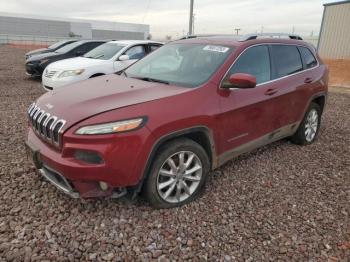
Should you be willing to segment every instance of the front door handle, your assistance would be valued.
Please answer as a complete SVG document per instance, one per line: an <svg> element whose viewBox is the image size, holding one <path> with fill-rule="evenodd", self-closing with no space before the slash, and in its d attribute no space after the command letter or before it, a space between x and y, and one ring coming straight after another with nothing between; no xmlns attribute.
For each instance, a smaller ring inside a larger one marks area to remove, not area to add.
<svg viewBox="0 0 350 262"><path fill-rule="evenodd" d="M269 96L273 95L279 91L276 89L268 89L265 93L265 95L269 95Z"/></svg>
<svg viewBox="0 0 350 262"><path fill-rule="evenodd" d="M304 81L304 83L310 83L314 80L310 77L307 77Z"/></svg>

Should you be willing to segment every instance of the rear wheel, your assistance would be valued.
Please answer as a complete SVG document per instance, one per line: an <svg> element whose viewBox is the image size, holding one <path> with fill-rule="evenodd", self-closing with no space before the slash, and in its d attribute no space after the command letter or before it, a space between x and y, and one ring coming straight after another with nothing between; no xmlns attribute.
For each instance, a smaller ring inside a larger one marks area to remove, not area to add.
<svg viewBox="0 0 350 262"><path fill-rule="evenodd" d="M305 145L310 144L314 142L317 136L319 130L321 118L321 110L319 105L315 103L311 103L311 104L306 113L303 120L295 134L291 137L292 142L301 145Z"/></svg>
<svg viewBox="0 0 350 262"><path fill-rule="evenodd" d="M146 182L145 189L146 197L151 204L152 205L159 208L168 208L180 206L194 200L199 194L205 183L210 166L208 157L204 149L197 143L189 139L177 139L162 146L158 153L152 165L151 170Z"/></svg>

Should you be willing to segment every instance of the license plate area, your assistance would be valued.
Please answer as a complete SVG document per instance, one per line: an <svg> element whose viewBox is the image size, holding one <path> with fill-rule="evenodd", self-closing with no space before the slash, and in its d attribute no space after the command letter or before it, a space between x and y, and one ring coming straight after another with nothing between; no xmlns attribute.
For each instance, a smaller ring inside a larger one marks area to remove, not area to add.
<svg viewBox="0 0 350 262"><path fill-rule="evenodd" d="M28 141L25 142L26 154L29 160L33 161L34 164L37 169L41 169L42 167L42 163L40 157L40 150L31 143Z"/></svg>

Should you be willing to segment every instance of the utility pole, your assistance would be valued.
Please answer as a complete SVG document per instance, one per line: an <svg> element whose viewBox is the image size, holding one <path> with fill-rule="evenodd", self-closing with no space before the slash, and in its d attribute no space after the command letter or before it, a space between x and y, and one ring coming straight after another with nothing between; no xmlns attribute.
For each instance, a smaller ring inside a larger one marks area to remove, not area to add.
<svg viewBox="0 0 350 262"><path fill-rule="evenodd" d="M195 26L196 14L193 14L192 27L192 34L195 34Z"/></svg>
<svg viewBox="0 0 350 262"><path fill-rule="evenodd" d="M190 10L189 25L189 30L188 35L192 35L193 33L193 12L194 0L190 0Z"/></svg>
<svg viewBox="0 0 350 262"><path fill-rule="evenodd" d="M234 30L236 31L236 35L239 35L239 30L240 32L241 28L235 28Z"/></svg>

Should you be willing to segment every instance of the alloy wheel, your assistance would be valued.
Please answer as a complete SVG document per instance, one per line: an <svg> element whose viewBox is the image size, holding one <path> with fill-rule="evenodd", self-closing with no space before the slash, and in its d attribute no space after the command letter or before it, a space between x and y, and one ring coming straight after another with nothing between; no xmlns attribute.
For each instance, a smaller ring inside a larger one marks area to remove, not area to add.
<svg viewBox="0 0 350 262"><path fill-rule="evenodd" d="M318 127L318 114L317 110L313 109L311 110L310 110L306 119L305 126L305 138L307 142L312 142L314 139L316 135Z"/></svg>
<svg viewBox="0 0 350 262"><path fill-rule="evenodd" d="M184 201L188 198L195 192L199 185L201 181L202 177L203 167L201 162L198 156L194 153L190 151L180 151L168 157L162 165L158 173L157 180L157 190L160 197L165 201L169 203L179 203Z"/></svg>

